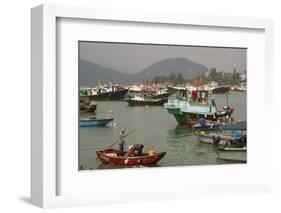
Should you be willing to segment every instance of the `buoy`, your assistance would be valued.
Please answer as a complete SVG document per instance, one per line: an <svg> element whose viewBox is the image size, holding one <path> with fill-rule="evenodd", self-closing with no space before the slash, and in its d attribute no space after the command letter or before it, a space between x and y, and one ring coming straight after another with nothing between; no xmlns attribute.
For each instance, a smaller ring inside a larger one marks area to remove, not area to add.
<svg viewBox="0 0 281 213"><path fill-rule="evenodd" d="M208 133L204 131L199 132L203 135L206 135Z"/></svg>
<svg viewBox="0 0 281 213"><path fill-rule="evenodd" d="M149 156L152 156L156 154L157 153L153 150L149 150L148 153Z"/></svg>

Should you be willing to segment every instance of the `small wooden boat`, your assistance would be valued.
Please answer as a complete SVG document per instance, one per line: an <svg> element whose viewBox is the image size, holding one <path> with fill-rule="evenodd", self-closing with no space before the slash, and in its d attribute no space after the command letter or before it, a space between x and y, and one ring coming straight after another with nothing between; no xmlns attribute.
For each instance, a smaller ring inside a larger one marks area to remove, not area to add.
<svg viewBox="0 0 281 213"><path fill-rule="evenodd" d="M91 101L92 102L86 103L82 101L80 101L80 112L88 112L86 113L91 112L95 112L97 107L97 104Z"/></svg>
<svg viewBox="0 0 281 213"><path fill-rule="evenodd" d="M198 133L195 133L195 135L197 135L199 142L204 143L217 145L217 146L219 150L230 151L246 151L247 137L247 135L233 136L226 132L214 132L210 133L202 131Z"/></svg>
<svg viewBox="0 0 281 213"><path fill-rule="evenodd" d="M241 122L237 122L221 123L207 123L203 125L202 125L199 123L195 124L193 127L193 129L197 131L197 130L202 131L212 131L229 130L246 130L247 128L247 122L245 121L239 121Z"/></svg>
<svg viewBox="0 0 281 213"><path fill-rule="evenodd" d="M80 94L79 101L80 99L80 104L79 109L80 107L80 112L95 112L96 108L97 108L97 104L92 100L91 101L91 97L86 95L82 95L82 97Z"/></svg>
<svg viewBox="0 0 281 213"><path fill-rule="evenodd" d="M221 133L209 133L204 131L200 131L202 132L198 132L194 134L198 136L199 142L203 143L212 144L221 144L223 145L228 143L234 140L235 140L235 138L229 135L225 135Z"/></svg>
<svg viewBox="0 0 281 213"><path fill-rule="evenodd" d="M95 119L97 118L81 118L80 121L80 127L88 127L101 126L105 126L110 122L114 120L113 118Z"/></svg>
<svg viewBox="0 0 281 213"><path fill-rule="evenodd" d="M154 153L156 152L143 153L140 155L132 155L127 151L125 151L121 156L119 150L112 148L107 148L107 149L99 151L96 152L97 157L101 162L105 164L122 165L132 166L141 165L151 165L155 164L159 161L165 156L166 152Z"/></svg>

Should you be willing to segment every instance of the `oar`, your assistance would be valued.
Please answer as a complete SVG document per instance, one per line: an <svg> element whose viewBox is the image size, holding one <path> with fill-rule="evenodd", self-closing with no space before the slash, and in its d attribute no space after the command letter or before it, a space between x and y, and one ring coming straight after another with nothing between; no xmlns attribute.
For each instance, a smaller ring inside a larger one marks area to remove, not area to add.
<svg viewBox="0 0 281 213"><path fill-rule="evenodd" d="M124 136L125 137L126 137L131 134L137 130L137 128L133 130ZM120 141L117 141L115 142L108 147L106 148L109 148L113 146Z"/></svg>

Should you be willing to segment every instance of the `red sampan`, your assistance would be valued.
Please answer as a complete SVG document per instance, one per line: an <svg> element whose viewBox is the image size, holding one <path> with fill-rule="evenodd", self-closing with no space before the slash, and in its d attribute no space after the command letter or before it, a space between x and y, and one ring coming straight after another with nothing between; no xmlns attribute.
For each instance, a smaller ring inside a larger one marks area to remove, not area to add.
<svg viewBox="0 0 281 213"><path fill-rule="evenodd" d="M105 164L122 165L128 165L132 166L139 165L151 165L155 164L159 161L165 156L166 152L156 153L155 152L143 153L140 155L131 155L131 153L127 151L123 152L121 156L119 150L111 148L107 148L107 149L99 151L96 152L97 156L97 157L101 162Z"/></svg>

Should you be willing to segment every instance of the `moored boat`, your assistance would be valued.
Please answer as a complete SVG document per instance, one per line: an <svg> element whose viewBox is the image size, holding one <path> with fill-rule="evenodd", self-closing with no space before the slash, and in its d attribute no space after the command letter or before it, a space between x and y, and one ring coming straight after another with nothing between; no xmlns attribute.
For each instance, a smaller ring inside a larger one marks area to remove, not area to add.
<svg viewBox="0 0 281 213"><path fill-rule="evenodd" d="M222 122L208 123L201 125L203 124L198 123L193 126L193 129L196 131L213 131L230 130L241 130L245 131L247 128L247 122L245 121L235 121L233 122L226 123Z"/></svg>
<svg viewBox="0 0 281 213"><path fill-rule="evenodd" d="M219 147L222 148L241 148L245 146L246 146L246 141L247 137L245 132L243 131L239 131L239 133L237 130L230 132L227 131L225 132L210 132L203 131L195 132L195 134L198 138L199 142L204 143L211 144L222 145L224 145Z"/></svg>
<svg viewBox="0 0 281 213"><path fill-rule="evenodd" d="M231 87L229 86L218 86L210 89L210 93L215 94L224 94L230 91Z"/></svg>
<svg viewBox="0 0 281 213"><path fill-rule="evenodd" d="M136 155L132 154L128 151L124 152L121 155L119 150L112 148L107 148L107 149L99 151L96 152L97 157L101 162L105 164L122 165L132 166L141 165L152 165L157 163L158 162L165 156L166 152L162 152L158 153L154 152L143 153L139 155Z"/></svg>
<svg viewBox="0 0 281 213"><path fill-rule="evenodd" d="M221 133L210 133L203 131L199 131L201 132L196 132L195 135L197 136L200 143L215 144L225 145L225 144L229 143L235 139L235 138L229 135L225 135Z"/></svg>
<svg viewBox="0 0 281 213"><path fill-rule="evenodd" d="M197 93L193 98L189 98L186 94L180 95L175 94L170 96L167 103L164 105L167 110L169 114L172 114L180 125L184 125L191 126L198 122L199 118L204 118L207 120L218 121L216 120L221 119L227 116L230 117L234 110L234 108L228 105L218 111L215 101L212 99L209 103L208 98L202 98L197 96ZM201 93L204 94L206 93Z"/></svg>
<svg viewBox="0 0 281 213"><path fill-rule="evenodd" d="M128 89L117 85L112 85L111 83L108 85L100 85L100 83L97 87L93 88L80 88L80 97L83 96L90 97L91 100L100 101L106 101L119 100L123 100L128 91Z"/></svg>
<svg viewBox="0 0 281 213"><path fill-rule="evenodd" d="M83 102L85 101L80 101L80 112L95 112L97 107L97 104L95 102L91 101L88 103Z"/></svg>
<svg viewBox="0 0 281 213"><path fill-rule="evenodd" d="M101 91L95 95L93 97L94 100L100 101L119 100L123 100L125 95L127 94L128 90L129 89L119 88L118 89L110 91Z"/></svg>
<svg viewBox="0 0 281 213"><path fill-rule="evenodd" d="M101 119L93 118L81 118L80 121L80 127L88 127L101 126L105 126L110 122L114 120L113 118L105 118Z"/></svg>
<svg viewBox="0 0 281 213"><path fill-rule="evenodd" d="M136 93L133 97L125 99L129 106L163 106L163 104L168 100L165 98L155 98L148 96L147 96L143 94Z"/></svg>
<svg viewBox="0 0 281 213"><path fill-rule="evenodd" d="M168 99L168 98L172 93L166 88L157 88L155 91L154 95L153 93L154 98L161 99L165 99L166 103Z"/></svg>

